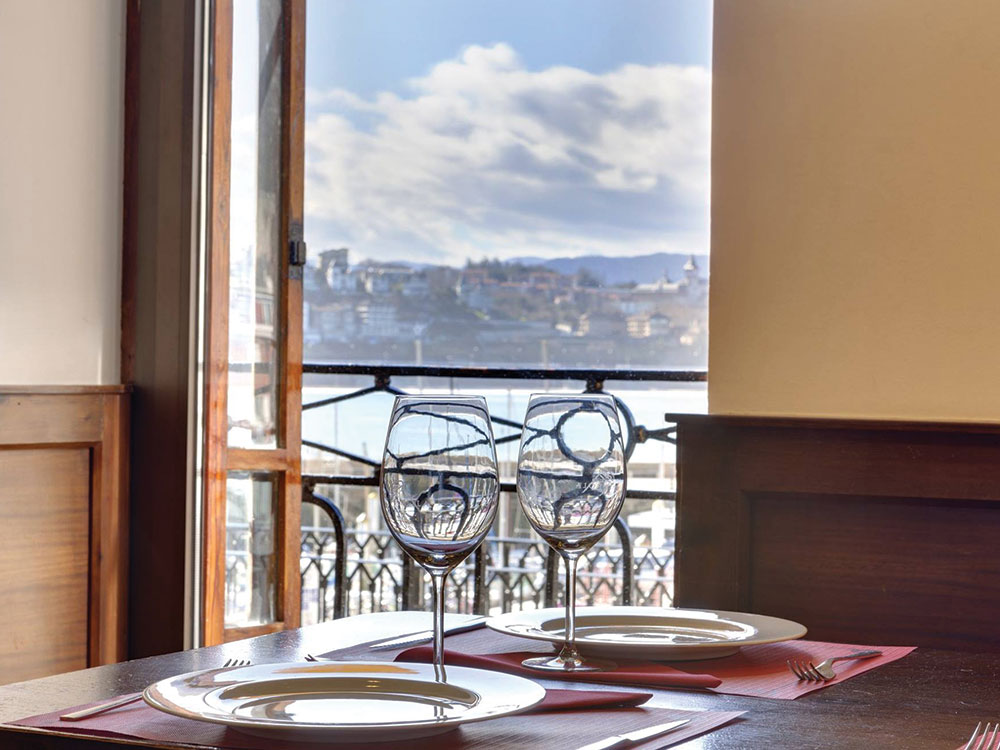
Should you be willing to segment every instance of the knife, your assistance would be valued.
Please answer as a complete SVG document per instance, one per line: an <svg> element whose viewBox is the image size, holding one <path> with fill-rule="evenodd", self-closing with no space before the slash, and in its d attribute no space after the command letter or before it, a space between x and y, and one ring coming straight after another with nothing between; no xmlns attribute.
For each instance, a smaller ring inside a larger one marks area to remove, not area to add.
<svg viewBox="0 0 1000 750"><path fill-rule="evenodd" d="M427 642L433 640L433 630L427 630L376 642L368 649L374 651L402 648ZM489 618L485 616L481 616L444 629L444 636L473 630L484 626Z"/></svg>
<svg viewBox="0 0 1000 750"><path fill-rule="evenodd" d="M612 736L602 740L577 748L577 750L608 750L628 746L669 733L689 723L691 719L683 719L653 726L648 728Z"/></svg>

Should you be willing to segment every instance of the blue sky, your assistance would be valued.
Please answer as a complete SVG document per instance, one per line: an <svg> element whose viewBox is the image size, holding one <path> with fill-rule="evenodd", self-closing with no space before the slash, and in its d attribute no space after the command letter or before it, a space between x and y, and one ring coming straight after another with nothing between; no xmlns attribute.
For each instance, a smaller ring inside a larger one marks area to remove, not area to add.
<svg viewBox="0 0 1000 750"><path fill-rule="evenodd" d="M538 70L556 65L568 65L599 74L619 67L625 61L647 65L662 63L711 66L711 0L310 0L307 7L307 67L310 87L322 89L342 87L367 96L382 90L401 91L404 79L425 73L435 64L469 45L490 46L498 42L508 42L517 50L528 69Z"/></svg>
<svg viewBox="0 0 1000 750"><path fill-rule="evenodd" d="M659 251L705 253L708 247L711 20L711 0L310 0L307 13L306 236L315 258L323 248L348 246L355 261L365 258L463 264L466 258L531 256L636 255ZM256 29L246 29L254 13L237 2L235 86L249 95L234 91L234 184L238 161L252 167L252 108L256 95L252 69L239 72L241 38L250 62ZM248 139L242 151L239 132Z"/></svg>

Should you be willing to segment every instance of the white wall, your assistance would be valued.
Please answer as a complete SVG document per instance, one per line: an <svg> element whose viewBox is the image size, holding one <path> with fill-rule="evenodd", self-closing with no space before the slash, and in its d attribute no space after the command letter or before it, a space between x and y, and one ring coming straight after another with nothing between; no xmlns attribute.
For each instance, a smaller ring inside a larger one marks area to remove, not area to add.
<svg viewBox="0 0 1000 750"><path fill-rule="evenodd" d="M1000 2L961 0L716 0L713 84L713 177L709 401L713 413L1000 421Z"/></svg>
<svg viewBox="0 0 1000 750"><path fill-rule="evenodd" d="M123 122L124 0L0 0L0 384L110 384L120 382L120 284Z"/></svg>

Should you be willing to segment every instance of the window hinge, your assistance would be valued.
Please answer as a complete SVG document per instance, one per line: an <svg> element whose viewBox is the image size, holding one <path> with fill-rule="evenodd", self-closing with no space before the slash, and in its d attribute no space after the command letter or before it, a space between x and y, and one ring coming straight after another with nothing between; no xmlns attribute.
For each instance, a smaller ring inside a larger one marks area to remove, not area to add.
<svg viewBox="0 0 1000 750"><path fill-rule="evenodd" d="M301 239L292 239L289 243L289 274L290 278L302 278L302 270L306 262L307 252L307 246L305 241Z"/></svg>
<svg viewBox="0 0 1000 750"><path fill-rule="evenodd" d="M306 262L307 246L304 240L298 239L292 239L289 244L289 263L293 266L304 266Z"/></svg>

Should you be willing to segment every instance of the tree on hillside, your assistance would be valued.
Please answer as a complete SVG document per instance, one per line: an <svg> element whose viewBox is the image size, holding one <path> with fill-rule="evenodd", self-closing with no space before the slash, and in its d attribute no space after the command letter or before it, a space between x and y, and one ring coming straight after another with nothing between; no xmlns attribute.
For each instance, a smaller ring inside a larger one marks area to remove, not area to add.
<svg viewBox="0 0 1000 750"><path fill-rule="evenodd" d="M592 271L582 266L575 274L575 283L577 287L594 288L598 288L602 286L602 281Z"/></svg>

